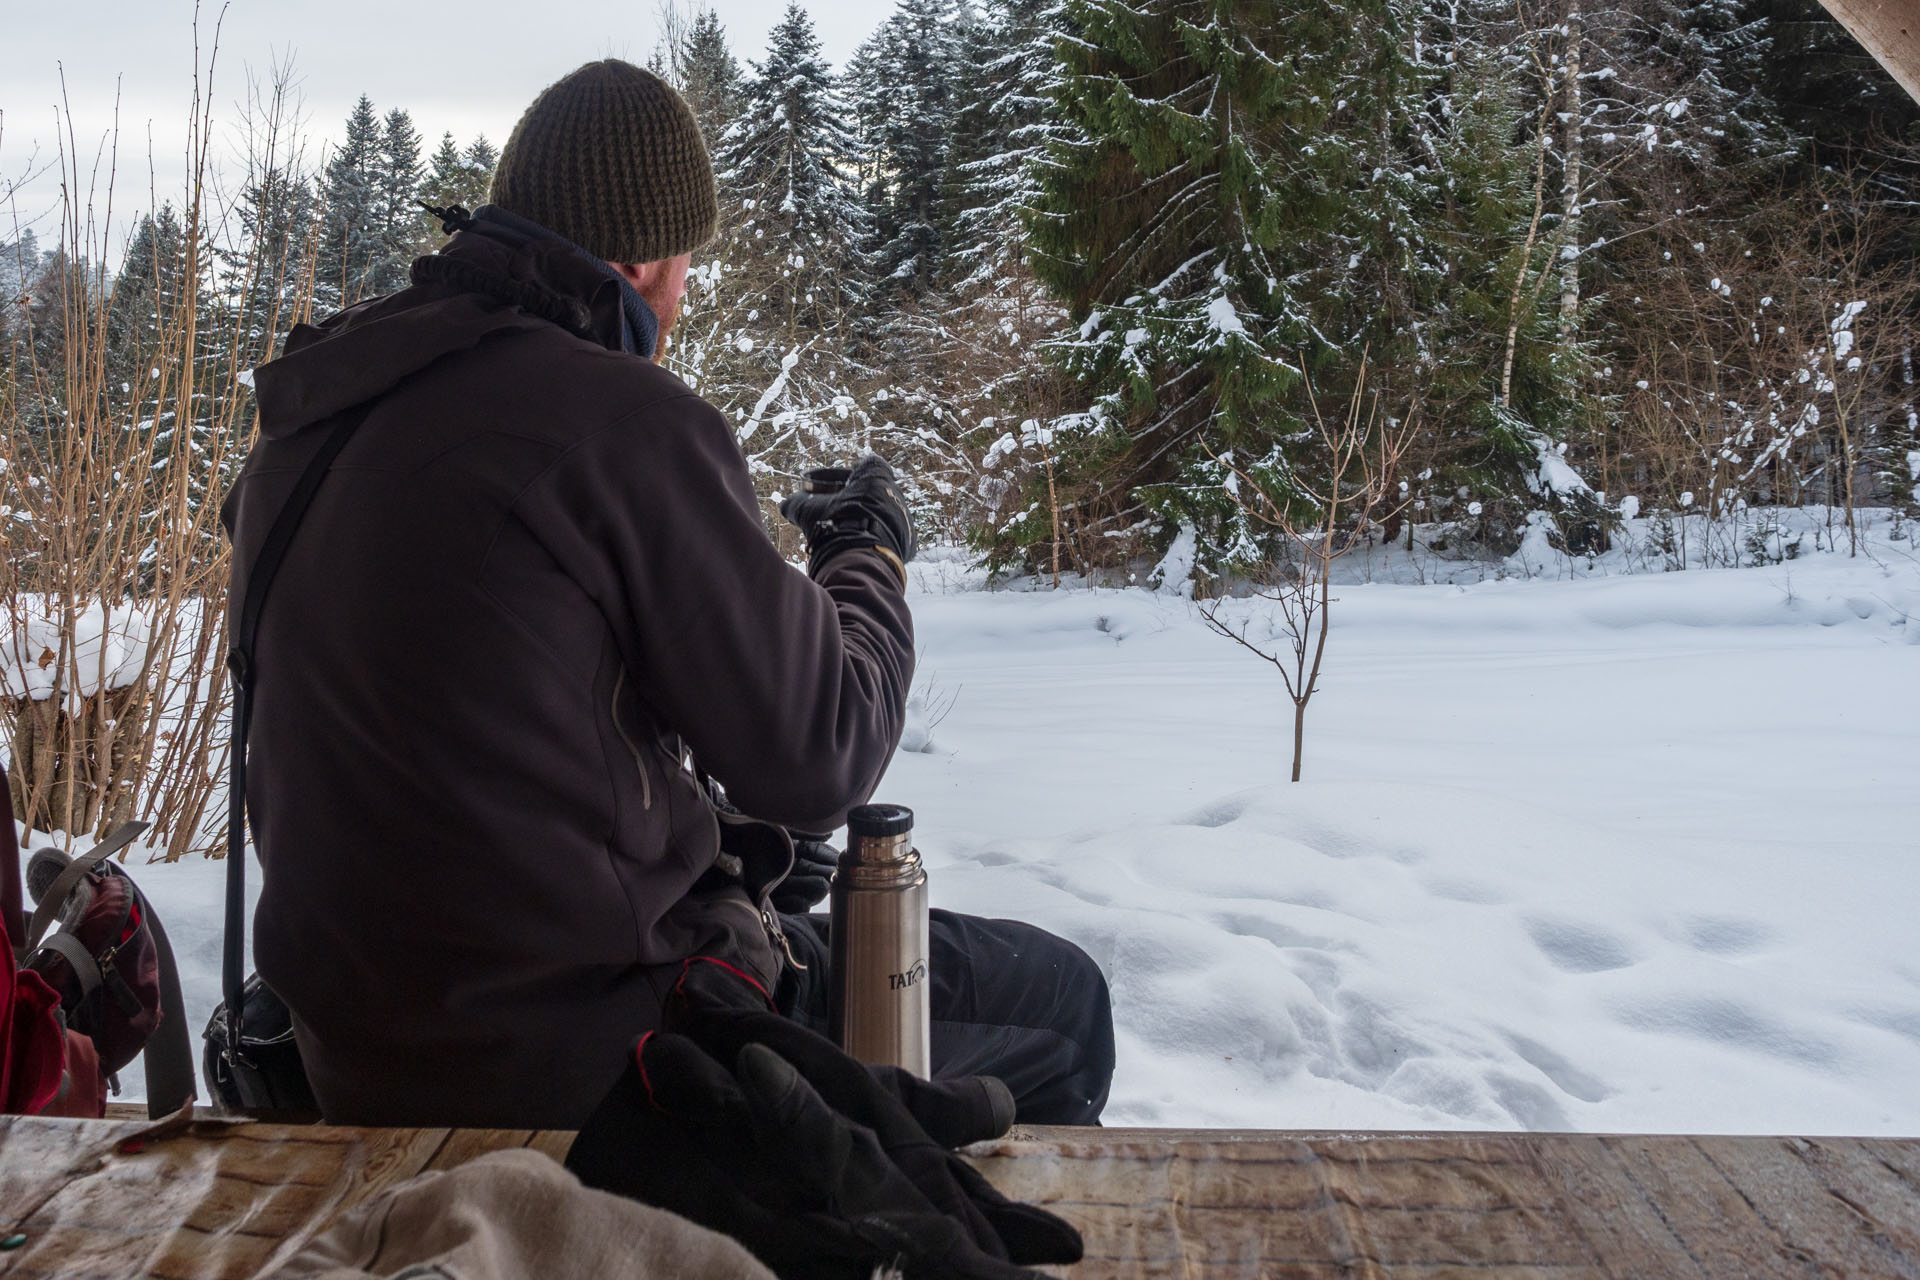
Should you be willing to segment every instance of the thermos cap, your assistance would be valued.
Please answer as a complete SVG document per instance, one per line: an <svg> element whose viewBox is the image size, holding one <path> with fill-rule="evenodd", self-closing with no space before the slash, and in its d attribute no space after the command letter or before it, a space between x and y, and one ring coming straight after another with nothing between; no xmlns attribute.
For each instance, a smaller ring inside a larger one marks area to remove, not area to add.
<svg viewBox="0 0 1920 1280"><path fill-rule="evenodd" d="M842 467L812 468L803 477L801 487L802 492L813 494L834 494L844 489L851 475L851 469Z"/></svg>
<svg viewBox="0 0 1920 1280"><path fill-rule="evenodd" d="M904 806L892 804L870 804L855 808L848 814L848 831L853 839L894 837L910 833L913 827L914 817L912 810Z"/></svg>

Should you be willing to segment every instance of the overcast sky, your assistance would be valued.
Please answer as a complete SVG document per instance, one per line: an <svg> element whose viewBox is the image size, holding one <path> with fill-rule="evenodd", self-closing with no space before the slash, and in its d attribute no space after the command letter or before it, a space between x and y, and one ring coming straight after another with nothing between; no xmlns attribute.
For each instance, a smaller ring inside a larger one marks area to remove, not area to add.
<svg viewBox="0 0 1920 1280"><path fill-rule="evenodd" d="M589 59L616 55L643 64L657 44L659 0L461 0L447 5L418 0L230 0L221 27L212 98L218 123L232 122L249 68L261 74L277 59L292 56L313 139L337 138L350 107L365 92L380 110L408 109L429 153L445 130L465 145L477 132L502 145L523 108L541 88ZM8 0L0 101L0 194L30 166L54 159L62 67L77 148L90 159L113 124L116 90L119 98L121 210L131 190L144 209L148 186L147 141L150 129L156 185L163 199L183 186L186 121L193 94L194 6L191 0ZM813 15L826 56L837 69L892 9L894 0L802 0ZM758 60L787 0L713 0L739 58ZM58 181L49 174L17 194L12 211L0 206L0 239L11 238L15 217L50 235ZM222 12L216 0L206 0L199 11L203 62Z"/></svg>

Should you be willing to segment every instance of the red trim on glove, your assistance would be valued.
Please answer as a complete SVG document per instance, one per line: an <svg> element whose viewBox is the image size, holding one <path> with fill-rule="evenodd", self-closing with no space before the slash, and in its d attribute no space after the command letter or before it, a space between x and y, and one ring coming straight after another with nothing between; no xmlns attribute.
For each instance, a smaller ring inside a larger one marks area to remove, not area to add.
<svg viewBox="0 0 1920 1280"><path fill-rule="evenodd" d="M648 1095L649 1101L655 1110L665 1113L665 1109L658 1104L644 1062L644 1052L649 1041L657 1033L648 1030L639 1040L634 1051L635 1064L639 1072L644 1087Z"/></svg>

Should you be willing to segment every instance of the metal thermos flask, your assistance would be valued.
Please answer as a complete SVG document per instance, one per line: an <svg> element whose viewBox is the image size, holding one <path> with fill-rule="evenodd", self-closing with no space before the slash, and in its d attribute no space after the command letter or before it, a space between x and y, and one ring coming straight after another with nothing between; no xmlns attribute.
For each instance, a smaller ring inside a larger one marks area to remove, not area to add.
<svg viewBox="0 0 1920 1280"><path fill-rule="evenodd" d="M927 879L919 854L911 847L913 812L903 806L875 804L855 808L848 817L849 846L841 856L831 886L831 1012L833 1036L848 1054L866 1064L900 1066L924 1078L930 1076L929 937Z"/></svg>

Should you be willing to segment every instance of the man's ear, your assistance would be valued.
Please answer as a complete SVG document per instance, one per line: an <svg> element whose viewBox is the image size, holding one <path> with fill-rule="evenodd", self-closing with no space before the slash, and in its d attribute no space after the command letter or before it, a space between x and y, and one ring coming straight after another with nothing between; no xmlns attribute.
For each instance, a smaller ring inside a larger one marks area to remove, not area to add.
<svg viewBox="0 0 1920 1280"><path fill-rule="evenodd" d="M653 286L660 279L666 265L663 260L645 263L610 263L614 270L620 274L637 291L642 291Z"/></svg>

